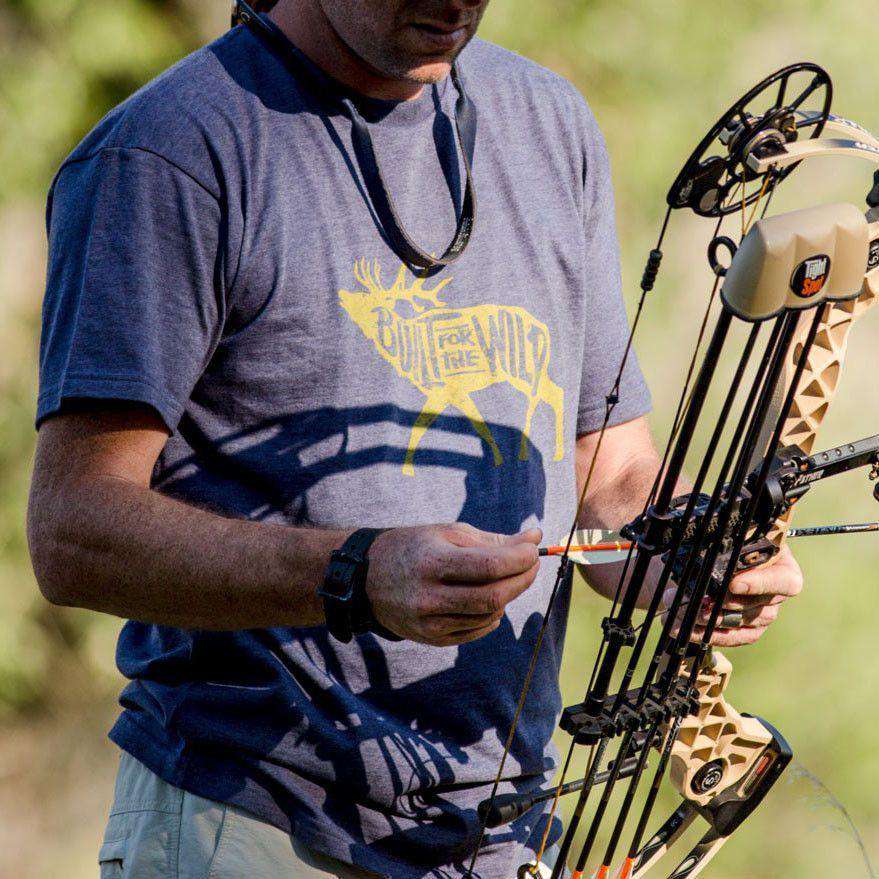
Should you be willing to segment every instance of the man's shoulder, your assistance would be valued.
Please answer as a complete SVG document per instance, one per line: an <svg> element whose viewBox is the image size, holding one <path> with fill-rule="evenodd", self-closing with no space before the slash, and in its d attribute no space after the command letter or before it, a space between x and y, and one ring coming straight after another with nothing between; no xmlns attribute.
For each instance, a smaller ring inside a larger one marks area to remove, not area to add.
<svg viewBox="0 0 879 879"><path fill-rule="evenodd" d="M231 143L236 120L241 118L240 105L248 94L241 82L252 73L247 70L247 50L241 44L241 36L239 28L182 59L141 88L107 114L65 160L64 165L86 160L106 150L133 150L152 154L175 165L210 189L215 188L209 172L219 145Z"/></svg>
<svg viewBox="0 0 879 879"><path fill-rule="evenodd" d="M538 63L511 50L477 37L472 40L462 55L468 82L473 88L509 98L519 98L530 103L539 102L544 106L549 105L557 109L571 111L591 120L592 115L586 100L576 86L563 76Z"/></svg>

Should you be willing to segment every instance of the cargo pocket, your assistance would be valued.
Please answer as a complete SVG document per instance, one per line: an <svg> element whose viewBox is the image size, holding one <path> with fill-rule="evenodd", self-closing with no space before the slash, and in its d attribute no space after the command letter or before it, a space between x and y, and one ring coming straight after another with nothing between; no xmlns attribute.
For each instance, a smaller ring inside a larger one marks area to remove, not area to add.
<svg viewBox="0 0 879 879"><path fill-rule="evenodd" d="M103 843L100 849L98 858L100 871L99 875L100 879L120 879L123 875L124 854L127 840L116 840Z"/></svg>
<svg viewBox="0 0 879 879"><path fill-rule="evenodd" d="M111 814L99 853L100 879L176 879L177 875L180 823L180 813L151 809L132 809Z"/></svg>

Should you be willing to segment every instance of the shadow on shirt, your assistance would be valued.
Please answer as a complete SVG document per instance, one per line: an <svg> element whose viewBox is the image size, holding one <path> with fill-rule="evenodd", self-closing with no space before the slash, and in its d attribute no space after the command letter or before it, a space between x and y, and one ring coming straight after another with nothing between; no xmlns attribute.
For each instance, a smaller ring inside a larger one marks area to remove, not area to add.
<svg viewBox="0 0 879 879"><path fill-rule="evenodd" d="M458 648L436 648L410 642L391 643L369 633L345 646L331 637L324 626L222 632L188 631L130 621L122 632L118 654L120 670L132 679L122 701L139 729L152 729L150 748L162 750L166 765L150 762L152 770L193 793L241 806L314 846L333 854L385 874L413 877L467 860L479 831L476 803L488 795L552 583L551 575L520 597L492 635ZM154 484L163 493L237 517L297 525L320 519L308 500L326 479L384 465L402 467L406 449L385 443L352 445L350 432L369 427L368 436L402 436L419 414L391 406L319 410L271 420L218 439L209 436L187 415L159 461ZM517 460L521 431L494 423L490 426L506 462L496 467L485 442L480 455L426 448L418 452L417 466L444 468L464 473L465 498L458 519L487 530L511 533L543 516L546 486L541 453L531 445L528 461ZM509 789L531 790L554 768L547 750L559 704L558 675L568 596L566 589L554 612L508 764ZM492 837L492 842L523 843L542 830L542 816L530 813ZM432 429L472 436L472 426L464 417L441 415ZM350 515L359 525L376 524L358 519L357 494L352 495ZM316 447L333 451L315 456Z"/></svg>

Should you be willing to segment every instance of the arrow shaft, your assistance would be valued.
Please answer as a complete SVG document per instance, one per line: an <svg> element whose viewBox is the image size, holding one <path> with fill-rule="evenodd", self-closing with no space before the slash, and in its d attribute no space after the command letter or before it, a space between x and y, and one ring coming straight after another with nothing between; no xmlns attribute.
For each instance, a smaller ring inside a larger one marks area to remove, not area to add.
<svg viewBox="0 0 879 879"><path fill-rule="evenodd" d="M879 532L879 522L859 523L819 526L804 528L792 528L785 533L788 538L796 538L858 533ZM567 551L572 553L599 552L617 552L628 551L632 546L631 542L619 541L606 543L588 544L574 544L569 547L561 546L540 547L539 555L543 557L560 556Z"/></svg>
<svg viewBox="0 0 879 879"><path fill-rule="evenodd" d="M632 545L630 542L614 542L608 543L572 545L567 549L570 553L591 552L601 552L605 551L609 552L626 551L630 549ZM559 556L564 554L566 550L566 546L551 546L539 548L539 556Z"/></svg>
<svg viewBox="0 0 879 879"><path fill-rule="evenodd" d="M860 523L820 526L807 528L798 528L790 529L787 533L788 538L820 536L828 536L842 534L874 532L879 531L879 522L872 522L868 523Z"/></svg>

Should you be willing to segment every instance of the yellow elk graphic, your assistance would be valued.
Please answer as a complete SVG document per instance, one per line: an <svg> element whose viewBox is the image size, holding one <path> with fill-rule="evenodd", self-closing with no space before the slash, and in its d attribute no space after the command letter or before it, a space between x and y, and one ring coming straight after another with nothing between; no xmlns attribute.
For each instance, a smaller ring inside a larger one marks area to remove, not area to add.
<svg viewBox="0 0 879 879"><path fill-rule="evenodd" d="M472 396L476 391L504 382L525 396L527 405L518 458L526 461L531 425L535 411L541 400L550 406L555 416L555 460L561 460L564 453L564 392L547 374L550 358L550 336L546 326L521 307L486 304L454 309L439 299L439 293L452 279L445 279L429 290L425 290L426 279L415 278L406 286L406 267L402 265L392 286L384 287L379 263L362 260L355 264L354 275L363 290L339 291L340 304L386 362L427 397L412 429L402 472L414 475L414 455L421 439L440 414L449 406L459 410L491 449L495 467L504 462L500 451Z"/></svg>

